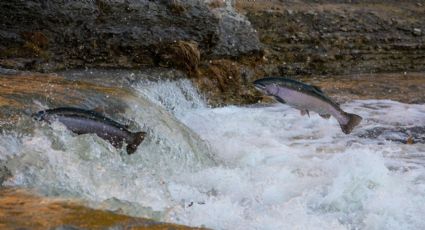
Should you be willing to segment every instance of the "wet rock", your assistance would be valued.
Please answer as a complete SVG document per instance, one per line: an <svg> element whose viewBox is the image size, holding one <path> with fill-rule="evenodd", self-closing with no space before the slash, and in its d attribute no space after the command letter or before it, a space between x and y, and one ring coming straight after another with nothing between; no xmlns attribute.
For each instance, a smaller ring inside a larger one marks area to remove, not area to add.
<svg viewBox="0 0 425 230"><path fill-rule="evenodd" d="M383 127L378 127L367 130L358 135L359 137L371 139L385 140L398 142L406 144L425 143L425 126L416 126L414 127L401 127L397 128L393 127L389 128Z"/></svg>
<svg viewBox="0 0 425 230"><path fill-rule="evenodd" d="M255 30L251 26L250 22L246 18L241 15L231 11L227 9L218 9L216 11L220 18L218 40L217 46L215 48L212 52L215 56L239 56L245 54L249 54L261 51L260 43Z"/></svg>
<svg viewBox="0 0 425 230"><path fill-rule="evenodd" d="M27 191L18 189L2 188L0 191L0 217L1 221L0 225L1 229L40 229L63 230L104 229L173 229L177 230L196 229L201 230L206 228L189 227L181 225L164 223L145 218L132 217L108 211L98 210L89 208L82 205L83 202L71 201L37 196L34 191Z"/></svg>
<svg viewBox="0 0 425 230"><path fill-rule="evenodd" d="M84 230L84 228L80 228L75 226L69 225L63 225L61 226L56 227L50 229L52 230Z"/></svg>
<svg viewBox="0 0 425 230"><path fill-rule="evenodd" d="M6 166L0 165L0 187L1 187L4 181L5 181L12 176L11 172L10 171Z"/></svg>
<svg viewBox="0 0 425 230"><path fill-rule="evenodd" d="M34 1L12 0L0 2L0 22L0 58L2 67L5 59L15 59L20 58L18 62L7 62L10 67L21 69L31 69L48 71L50 69L93 66L130 68L134 67L157 66L161 60L160 51L178 41L188 41L197 43L202 55L207 57L220 56L239 56L260 50L259 42L255 32L248 21L236 12L231 5L215 8L203 1L187 0L137 1L102 0L92 1ZM48 65L42 63L53 63Z"/></svg>
<svg viewBox="0 0 425 230"><path fill-rule="evenodd" d="M413 28L413 33L412 31L413 35L417 36L421 36L422 34L422 33L421 29L417 28Z"/></svg>
<svg viewBox="0 0 425 230"><path fill-rule="evenodd" d="M286 62L288 71L284 75L295 75L299 73L326 74L342 74L391 72L412 71L416 72L425 71L425 60L423 56L425 49L425 38L422 26L425 16L422 9L418 8L415 1L403 2L403 8L399 8L399 2L380 0L371 5L366 1L353 1L352 5L349 1L327 0L320 0L318 4L308 0L294 1L274 1L266 3L268 7L274 7L285 6L283 11L267 11L264 7L264 1L239 1L237 6L241 11L246 12L247 17L258 32L269 61L266 63L272 71L266 75L277 72L282 62ZM331 58L334 49L340 49L339 56L345 56L343 60L330 58L319 64L312 63L307 59L290 58L289 55L296 54L300 56L314 56L326 54ZM322 46L323 50L318 51L314 46Z"/></svg>

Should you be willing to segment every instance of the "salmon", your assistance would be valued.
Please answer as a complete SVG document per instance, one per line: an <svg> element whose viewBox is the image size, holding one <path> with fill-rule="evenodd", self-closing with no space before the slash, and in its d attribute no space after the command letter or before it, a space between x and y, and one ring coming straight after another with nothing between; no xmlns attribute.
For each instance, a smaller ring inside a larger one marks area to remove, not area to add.
<svg viewBox="0 0 425 230"><path fill-rule="evenodd" d="M50 109L37 112L32 115L36 120L50 122L58 121L66 126L71 131L79 135L84 134L95 134L101 138L108 141L116 148L121 148L125 142L126 144L126 150L128 154L134 153L137 149L139 145L144 139L146 135L146 132L130 132L126 126L106 117L99 113L90 110L86 110L78 108L66 107L59 107L61 108Z"/></svg>
<svg viewBox="0 0 425 230"><path fill-rule="evenodd" d="M306 84L295 80L277 77L270 77L268 78L259 79L253 82L256 89L267 95L272 97L279 102L300 110L301 115L309 115L309 111L313 111L317 113L323 118L328 119L332 116L339 122L342 132L348 134L361 122L362 118L358 115L352 113L348 113L342 110L339 105L327 96L325 94L322 90L315 86Z"/></svg>

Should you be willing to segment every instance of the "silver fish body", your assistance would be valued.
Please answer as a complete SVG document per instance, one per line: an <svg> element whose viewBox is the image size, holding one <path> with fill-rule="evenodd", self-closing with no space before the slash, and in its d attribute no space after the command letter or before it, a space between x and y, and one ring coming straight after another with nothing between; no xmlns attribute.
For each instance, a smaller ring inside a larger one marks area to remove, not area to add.
<svg viewBox="0 0 425 230"><path fill-rule="evenodd" d="M347 113L340 108L338 104L334 102L321 91L318 87L305 84L301 82L285 78L271 77L257 80L253 82L254 86L263 93L269 96L273 96L279 102L288 104L290 106L300 110L302 115L309 114L309 111L314 111L324 118L334 117L339 123L343 132L346 134L350 134L354 127L358 125L362 119L361 117L355 114Z"/></svg>
<svg viewBox="0 0 425 230"><path fill-rule="evenodd" d="M37 120L44 121L51 123L57 120L66 126L71 131L77 134L95 134L101 138L110 142L115 148L121 148L125 142L127 145L127 153L130 154L134 153L137 149L138 145L143 141L146 134L145 132L138 132L134 133L129 131L127 127L112 120L98 113L88 110L81 109L77 108L63 107L59 108L51 109L38 112L32 115Z"/></svg>

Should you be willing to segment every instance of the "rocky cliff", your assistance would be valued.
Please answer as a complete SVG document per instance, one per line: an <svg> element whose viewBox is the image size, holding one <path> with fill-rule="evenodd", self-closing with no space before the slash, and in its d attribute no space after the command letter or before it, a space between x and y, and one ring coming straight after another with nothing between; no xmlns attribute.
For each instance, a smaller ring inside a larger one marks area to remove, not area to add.
<svg viewBox="0 0 425 230"><path fill-rule="evenodd" d="M264 66L265 71L271 74L284 75L340 74L388 72L421 71L425 70L425 7L425 3L421 1L344 1L340 0L304 1L273 1L238 1L237 6L239 10L245 13L259 33L260 39L267 51L266 57L267 61Z"/></svg>
<svg viewBox="0 0 425 230"><path fill-rule="evenodd" d="M235 12L231 5L220 1L172 0L151 1L145 0L136 1L104 0L73 1L61 0L26 1L22 0L0 1L0 64L4 67L42 71L49 71L66 68L91 67L137 68L157 66L183 65L175 59L187 59L195 62L181 67L192 68L201 56L206 58L221 57L235 57L247 54L259 52L260 46L257 36L250 24L244 17Z"/></svg>

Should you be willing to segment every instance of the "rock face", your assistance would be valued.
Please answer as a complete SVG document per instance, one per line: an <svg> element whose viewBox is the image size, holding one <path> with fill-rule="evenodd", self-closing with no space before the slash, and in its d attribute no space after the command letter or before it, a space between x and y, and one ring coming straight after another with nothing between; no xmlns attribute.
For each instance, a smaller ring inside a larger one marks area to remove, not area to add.
<svg viewBox="0 0 425 230"><path fill-rule="evenodd" d="M425 99L422 92L417 90L424 86L425 56L425 4L414 0L399 1L391 0L299 0L241 1L235 1L235 8L247 17L257 31L264 50L263 56L244 57L236 60L232 59L213 60L200 67L203 78L197 78L196 83L212 105L255 103L262 100L262 95L252 86L252 81L267 76L281 76L290 77L320 86L329 95L343 102L347 100L376 98L397 100L408 103L423 103Z"/></svg>
<svg viewBox="0 0 425 230"><path fill-rule="evenodd" d="M38 70L51 70L65 68L94 66L107 67L129 67L156 66L161 64L164 54L172 44L178 41L188 41L197 44L203 57L233 57L260 51L260 43L249 22L242 16L236 13L230 5L192 0L163 0L159 1L137 0L124 1L116 0L89 0L85 1L51 0L36 1L12 0L0 2L0 63L4 67Z"/></svg>
<svg viewBox="0 0 425 230"><path fill-rule="evenodd" d="M219 26L218 40L217 44L212 52L214 56L229 56L229 54L238 54L232 56L240 56L246 54L257 53L260 49L259 40L256 31L251 26L250 22L246 18L239 14L234 11L230 0L226 2L221 0L214 0L209 2L209 6L214 6L214 2L221 2L223 3L222 7L214 7L213 12L220 19Z"/></svg>
<svg viewBox="0 0 425 230"><path fill-rule="evenodd" d="M83 206L82 202L61 200L37 196L34 191L27 191L20 189L2 188L0 191L0 216L1 220L0 225L0 229L33 229L37 230L41 229L70 230L99 229L149 229L202 230L206 228L195 228L174 224L169 224L148 219L127 216L120 213L93 209Z"/></svg>
<svg viewBox="0 0 425 230"><path fill-rule="evenodd" d="M253 2L237 1L237 8L244 12L258 32L267 54L267 62L263 65L266 74L279 75L315 75L392 72L417 72L425 70L425 38L424 33L425 5L419 1L404 1L401 5L399 1L377 0L372 1L360 0L303 0L297 1L279 0Z"/></svg>

